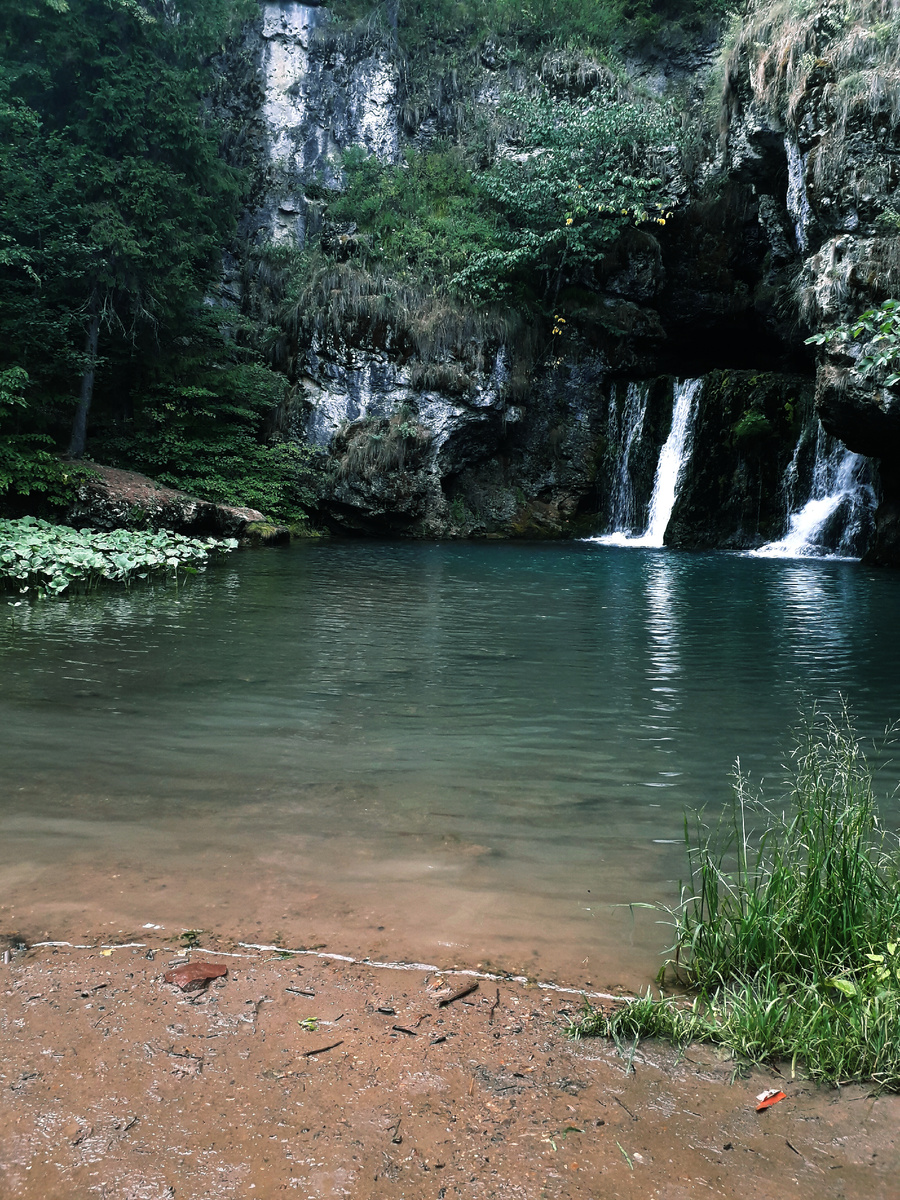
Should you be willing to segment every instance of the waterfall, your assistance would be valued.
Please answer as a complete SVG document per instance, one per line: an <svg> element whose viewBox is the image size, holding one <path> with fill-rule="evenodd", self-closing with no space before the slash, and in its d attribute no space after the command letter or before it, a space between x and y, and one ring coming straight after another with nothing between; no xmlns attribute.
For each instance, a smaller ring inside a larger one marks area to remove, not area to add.
<svg viewBox="0 0 900 1200"><path fill-rule="evenodd" d="M609 444L618 447L618 467L611 495L610 508L612 529L632 533L638 515L631 471L631 452L642 435L649 394L649 386L645 383L630 382L627 387L625 403L620 420L615 387L612 391L609 408L608 429Z"/></svg>
<svg viewBox="0 0 900 1200"><path fill-rule="evenodd" d="M793 220L798 249L805 252L808 248L807 227L812 219L812 212L808 197L805 179L807 156L802 155L798 144L786 135L784 141L788 170L788 187L786 201L787 209Z"/></svg>
<svg viewBox="0 0 900 1200"><path fill-rule="evenodd" d="M788 531L782 539L765 545L750 553L762 557L798 558L804 557L858 558L872 530L876 500L873 488L866 478L868 461L831 437L818 424L814 465L806 497L802 504L798 504L796 494L799 488L799 458L806 438L802 434L785 476L785 490L789 500Z"/></svg>
<svg viewBox="0 0 900 1200"><path fill-rule="evenodd" d="M637 537L631 536L628 530L618 527L610 534L590 539L608 545L651 547L662 547L666 530L674 508L684 469L690 457L694 421L702 380L691 379L676 383L671 428L667 439L661 450L656 470L647 527L644 533Z"/></svg>

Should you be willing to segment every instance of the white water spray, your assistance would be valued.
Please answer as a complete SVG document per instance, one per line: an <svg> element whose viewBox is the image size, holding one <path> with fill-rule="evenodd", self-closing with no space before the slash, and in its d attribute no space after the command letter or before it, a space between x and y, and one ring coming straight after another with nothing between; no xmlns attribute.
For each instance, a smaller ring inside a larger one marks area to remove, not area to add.
<svg viewBox="0 0 900 1200"><path fill-rule="evenodd" d="M691 379L675 384L672 422L669 435L661 451L657 466L646 531L636 538L624 530L618 529L610 534L590 539L608 545L647 547L662 547L666 530L674 508L683 474L691 453L694 421L702 383L701 379Z"/></svg>
<svg viewBox="0 0 900 1200"><path fill-rule="evenodd" d="M861 533L875 506L876 501L873 488L859 479L867 461L827 435L820 425L817 434L815 463L808 497L803 505L790 513L788 530L784 538L765 545L751 553L758 557L789 558L817 557L856 558ZM792 493L798 479L798 457L802 444L801 439L786 473L786 488Z"/></svg>

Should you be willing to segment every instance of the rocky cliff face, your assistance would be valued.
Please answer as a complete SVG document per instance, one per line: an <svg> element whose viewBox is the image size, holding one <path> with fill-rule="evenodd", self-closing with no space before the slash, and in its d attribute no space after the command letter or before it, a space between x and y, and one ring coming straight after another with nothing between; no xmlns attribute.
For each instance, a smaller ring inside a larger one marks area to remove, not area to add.
<svg viewBox="0 0 900 1200"><path fill-rule="evenodd" d="M727 133L722 167L733 177L748 181L758 196L773 273L781 267L801 333L833 329L900 292L900 226L896 210L900 177L900 85L895 68L896 32L885 20L884 5L862 0L852 7L828 3L795 11L783 4L754 5L727 62L724 115ZM829 342L816 367L816 409L825 429L853 450L878 460L883 495L870 561L900 565L900 544L897 540L900 484L900 393L858 367L866 345L844 337Z"/></svg>
<svg viewBox="0 0 900 1200"><path fill-rule="evenodd" d="M321 201L309 195L310 184L335 185L334 155L349 146L357 145L389 162L399 153L398 70L381 37L329 37L329 11L322 5L270 0L262 4L260 18L247 33L247 47L257 67L259 87L255 116L259 129L260 205L243 219L243 232L253 238L292 239L303 245L321 235Z"/></svg>
<svg viewBox="0 0 900 1200"><path fill-rule="evenodd" d="M578 349L536 353L524 377L502 336L486 338L471 362L456 348L427 370L409 359L389 321L378 335L347 328L313 333L297 346L293 364L308 436L330 452L334 470L322 513L337 529L421 536L564 536L605 531L612 523L616 472L621 470L622 415L629 379L646 380L650 399L634 454L635 486L645 515L659 449L669 433L672 377L706 374L691 466L686 469L666 540L681 546L754 546L784 533L790 502L784 490L815 389L815 408L827 430L855 450L879 460L884 490L873 560L900 561L900 397L857 372L858 346L841 346L816 365L803 336L849 316L900 288L898 241L878 223L897 175L895 124L850 110L842 116L839 167L830 151L837 93L825 59L807 70L800 103L794 87L777 88L757 60L760 28L737 42L726 70L726 136L715 160L699 151L672 186L683 198L665 233L630 232L606 259L598 292L582 316ZM336 30L323 6L267 2L245 42L255 73L246 125L254 130L259 200L243 221L246 236L315 245L323 238L353 238L354 230L323 229L323 188L338 187L335 153L357 144L390 163L407 142L420 145L458 120L460 96L452 90L421 110L410 104L404 70L390 35ZM470 89L486 103L513 79L500 48L485 44ZM701 93L714 54L705 46L690 61L668 69L682 91ZM827 54L837 35L811 18L796 57ZM667 68L636 61L631 69L659 90L667 86Z"/></svg>

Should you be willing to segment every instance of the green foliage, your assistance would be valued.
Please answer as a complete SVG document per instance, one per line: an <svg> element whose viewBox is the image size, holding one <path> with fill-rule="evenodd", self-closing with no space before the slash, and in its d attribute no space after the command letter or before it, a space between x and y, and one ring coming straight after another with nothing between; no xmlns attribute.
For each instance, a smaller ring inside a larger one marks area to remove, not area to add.
<svg viewBox="0 0 900 1200"><path fill-rule="evenodd" d="M323 476L317 452L309 446L264 430L287 390L284 378L256 361L193 370L178 384L166 379L147 388L139 418L122 433L98 437L97 450L108 463L148 474L161 482L214 502L257 508L275 519L290 522L302 519L307 509L315 505Z"/></svg>
<svg viewBox="0 0 900 1200"><path fill-rule="evenodd" d="M895 207L889 206L884 209L875 219L874 224L881 231L889 235L896 235L900 230L900 214Z"/></svg>
<svg viewBox="0 0 900 1200"><path fill-rule="evenodd" d="M754 409L748 409L742 415L734 426L733 435L736 444L759 444L772 437L775 432L771 423L764 413Z"/></svg>
<svg viewBox="0 0 900 1200"><path fill-rule="evenodd" d="M474 170L456 146L424 153L408 150L401 165L387 167L356 149L344 155L347 190L328 207L331 220L356 224L360 233L342 252L353 253L359 262L425 286L440 287L480 305L511 297L525 304L552 301L564 284L588 278L611 245L627 226L648 222L665 225L668 199L662 180L648 170L653 154L672 143L675 133L671 112L660 104L641 105L596 91L585 97L559 100L546 91L537 97L510 96L499 110L515 146L515 154L501 155L485 170Z"/></svg>
<svg viewBox="0 0 900 1200"><path fill-rule="evenodd" d="M0 372L0 502L15 497L34 496L51 507L63 507L73 498L78 479L86 472L73 464L63 464L50 448L53 440L48 435L31 431L20 432L15 429L17 418L21 418L27 408L25 393L29 377L22 368L12 367Z"/></svg>
<svg viewBox="0 0 900 1200"><path fill-rule="evenodd" d="M856 368L862 375L879 377L883 386L892 387L900 382L900 301L890 298L877 308L866 311L853 322L825 331L819 332L806 339L806 344L826 345L836 341L851 340L862 340L866 345L865 353L856 361Z"/></svg>
<svg viewBox="0 0 900 1200"><path fill-rule="evenodd" d="M0 188L4 198L4 230L0 250L0 363L28 370L36 400L70 412L79 377L104 364L89 336L92 329L100 330L101 355L120 356L143 334L163 343L192 306L196 307L217 266L217 253L234 226L243 182L218 153L219 137L202 104L216 84L208 63L235 20L252 10L248 0L185 0L177 12L161 0L141 4L117 0L69 0L66 4L5 6L0 23Z"/></svg>
<svg viewBox="0 0 900 1200"><path fill-rule="evenodd" d="M745 778L738 776L729 820L702 837L692 852L692 896L679 920L678 939L683 951L689 951L691 979L702 988L733 977L748 979L765 968L784 981L800 976L822 980L864 960L866 951L887 941L900 925L900 894L897 890L897 844L879 826L868 764L848 724L823 717L805 730L794 756L792 811L786 812L749 795ZM753 831L753 820L762 820L762 832Z"/></svg>
<svg viewBox="0 0 900 1200"><path fill-rule="evenodd" d="M655 104L644 106L596 90L586 97L558 100L546 92L536 97L512 96L499 111L511 123L516 153L501 155L477 180L480 190L498 212L503 222L498 247L479 254L450 283L481 298L492 298L512 285L531 290L536 275L542 282L541 291L546 298L555 297L563 283L582 278L601 262L605 252L628 225L649 222L665 225L668 198L662 179L648 170L652 156L675 139L672 115L665 106Z"/></svg>
<svg viewBox="0 0 900 1200"><path fill-rule="evenodd" d="M590 1009L572 1031L575 1035L662 1036L679 1044L696 1039L716 1042L753 1061L782 1058L801 1059L812 1076L834 1082L868 1078L900 1091L900 856L897 838L882 831L877 815L871 774L849 721L818 717L806 728L796 750L789 810L750 796L745 779L739 773L731 811L714 831L699 827L697 838L688 841L692 875L688 897L674 914L677 954L672 966L699 993L692 1007L679 1000L644 998L609 1016Z"/></svg>
<svg viewBox="0 0 900 1200"><path fill-rule="evenodd" d="M338 18L346 22L380 19L388 28L396 24L400 42L409 53L436 43L452 43L469 49L490 36L502 39L513 47L534 50L545 46L579 44L595 47L638 43L667 29L680 34L701 30L731 7L727 0L529 0L525 4L518 0L405 0L401 5L395 0L334 0L333 7Z"/></svg>
<svg viewBox="0 0 900 1200"><path fill-rule="evenodd" d="M78 530L29 517L18 520L0 520L0 582L22 594L59 595L74 584L89 589L103 582L123 583L128 587L134 580L159 575L178 580L179 575L202 570L212 553L233 549L239 544L233 539L195 539L172 533L119 530L99 532L86 529Z"/></svg>
<svg viewBox="0 0 900 1200"><path fill-rule="evenodd" d="M360 148L350 148L342 159L347 182L346 190L328 206L330 220L355 223L363 235L357 244L357 256L361 261L430 286L441 284L464 268L470 257L497 242L496 219L477 191L474 179L460 148L443 146L423 153L409 148L398 166L384 166Z"/></svg>

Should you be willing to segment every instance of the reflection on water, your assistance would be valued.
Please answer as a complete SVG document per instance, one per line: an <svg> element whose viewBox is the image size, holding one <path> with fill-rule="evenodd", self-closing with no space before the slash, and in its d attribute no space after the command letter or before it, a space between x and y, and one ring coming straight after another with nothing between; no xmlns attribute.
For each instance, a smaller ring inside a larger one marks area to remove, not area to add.
<svg viewBox="0 0 900 1200"><path fill-rule="evenodd" d="M495 961L583 982L636 984L653 973L665 936L652 919L608 908L618 902L673 899L684 868L680 840L684 807L722 803L734 759L780 786L787 733L803 701L848 699L864 732L875 734L898 714L897 580L853 565L615 550L594 545L383 545L338 543L240 555L178 592L154 589L0 609L0 894L17 921L82 932L104 921L130 930L150 921L293 939L366 952Z"/></svg>
<svg viewBox="0 0 900 1200"><path fill-rule="evenodd" d="M647 646L648 667L646 673L649 687L650 715L643 727L648 731L648 740L660 754L671 754L677 731L676 715L680 707L680 693L683 689L681 657L679 651L679 611L683 602L677 590L677 559L667 555L656 555L647 561L645 582ZM671 787L681 772L660 768L656 778L647 782L650 787Z"/></svg>

